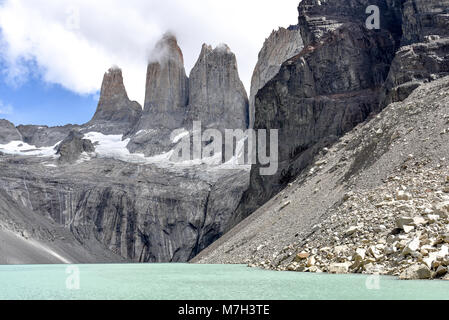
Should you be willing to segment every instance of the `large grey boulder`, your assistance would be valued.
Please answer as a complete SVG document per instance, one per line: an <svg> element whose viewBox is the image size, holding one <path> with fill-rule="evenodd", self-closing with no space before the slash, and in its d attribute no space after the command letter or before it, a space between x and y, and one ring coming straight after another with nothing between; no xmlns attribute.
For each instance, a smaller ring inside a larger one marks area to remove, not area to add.
<svg viewBox="0 0 449 320"><path fill-rule="evenodd" d="M57 148L57 154L60 155L59 161L63 163L72 163L79 159L83 153L93 153L95 150L95 148L91 141L83 138L83 134L76 131L71 131L67 138L63 140Z"/></svg>
<svg viewBox="0 0 449 320"><path fill-rule="evenodd" d="M93 131L100 132L104 134L126 134L135 125L140 118L142 113L142 108L137 102L129 100L123 81L122 71L118 68L111 68L104 76L100 97L97 109L91 121L85 125L87 131Z"/></svg>
<svg viewBox="0 0 449 320"><path fill-rule="evenodd" d="M266 40L259 54L257 63L254 70L251 83L251 89L249 101L250 108L249 115L249 122L251 128L254 125L255 97L259 90L263 88L267 82L273 78L278 72L284 62L288 59L300 53L304 47L299 27L297 26L291 26L288 28L280 28L272 33Z"/></svg>
<svg viewBox="0 0 449 320"><path fill-rule="evenodd" d="M426 265L422 264L417 264L409 267L402 273L401 272L400 279L403 280L428 280L432 278L432 273L431 271Z"/></svg>
<svg viewBox="0 0 449 320"><path fill-rule="evenodd" d="M13 123L3 119L1 119L0 122L0 144L6 144L12 141L22 141L22 136Z"/></svg>
<svg viewBox="0 0 449 320"><path fill-rule="evenodd" d="M248 100L245 88L239 77L236 58L228 46L224 44L220 45L213 50L211 46L204 44L197 62L190 74L189 89L189 101L187 121L186 125L191 127L193 121L201 121L203 126L207 128L211 127L219 129L246 129L248 120Z"/></svg>

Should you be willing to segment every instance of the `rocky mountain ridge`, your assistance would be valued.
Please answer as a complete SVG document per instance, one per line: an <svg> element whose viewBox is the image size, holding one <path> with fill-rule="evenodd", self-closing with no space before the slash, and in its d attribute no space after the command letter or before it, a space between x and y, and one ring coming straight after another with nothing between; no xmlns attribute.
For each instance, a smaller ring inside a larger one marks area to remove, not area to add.
<svg viewBox="0 0 449 320"><path fill-rule="evenodd" d="M257 63L254 70L251 83L250 102L250 108L249 121L250 127L254 127L255 97L259 90L263 88L269 80L271 80L278 72L284 62L288 59L300 53L304 46L299 26L291 26L288 28L280 28L272 33L266 40L259 54Z"/></svg>
<svg viewBox="0 0 449 320"><path fill-rule="evenodd" d="M99 106L92 123L52 128L37 126L15 126L5 122L0 131L0 163L2 175L0 205L38 220L43 227L34 229L21 219L16 219L9 214L3 229L24 230L27 235L45 242L46 248L59 241L55 250L67 251L65 238L75 239L77 250L86 249L84 262L97 255L105 262L121 259L138 262L184 262L194 258L194 262L217 263L244 263L279 270L331 271L329 263L348 264L355 256L352 251L367 250L384 243L363 243L363 248L353 239L340 237L348 231L333 224L339 222L337 212L351 219L360 217L360 212L340 205L346 198L358 206L357 199L347 195L349 189L362 197L374 189L382 193L381 182L401 167L407 154L417 159L432 159L424 169L444 172L447 150L444 130L448 67L447 0L351 0L345 3L335 0L304 0L298 5L299 25L274 32L265 43L255 70L249 101L238 75L235 55L224 45L214 49L205 45L188 79L185 72L182 54L175 37L168 34L157 44L147 70L146 98L143 111L128 99L120 70L114 69L105 75ZM250 173L247 167L233 166L227 168L202 161L180 164L171 162L178 140L170 136L174 129L185 128L190 135L193 120L203 120L206 128L245 129L253 124L255 129L279 129L279 171L273 176L260 176L260 164L253 165ZM419 261L417 253L398 262L397 253L407 236L393 240L396 250L385 266L386 273L405 272L404 266ZM367 6L379 6L381 17L381 30L369 30L365 24ZM362 272L375 271L381 261L372 261L372 252L365 255ZM434 235L429 233L424 251L432 255L442 248L441 243L433 243ZM314 252L330 235L332 240L329 258ZM51 235L51 224L61 226L70 233L55 239ZM337 254L334 249L340 245L348 245L348 256ZM359 231L364 236L371 233L369 219ZM400 112L405 112L414 119L415 132ZM297 258L301 253L315 259L314 265ZM445 226L426 220L435 233ZM414 139L420 139L418 132L428 140L413 144ZM425 113L420 104L430 105ZM402 136L404 144L395 143ZM418 208L411 208L418 218ZM0 233L6 240L12 237Z"/></svg>
<svg viewBox="0 0 449 320"><path fill-rule="evenodd" d="M342 137L332 147L322 149L311 164L285 189L193 260L199 263L217 263L246 264L267 269L303 272L356 273L400 276L404 279L426 279L447 277L449 258L447 235L449 228L448 186L449 164L447 156L449 152L449 76L423 85L405 100L390 105L381 112Z"/></svg>
<svg viewBox="0 0 449 320"><path fill-rule="evenodd" d="M446 1L336 1L303 0L299 6L299 24L305 48L298 55L284 62L278 73L255 96L255 128L277 128L284 143L280 148L280 165L283 169L277 177L258 176L258 165L252 168L250 188L245 194L237 213L240 219L246 216L256 208L260 208L192 261L203 263L243 263L268 269L312 272L388 274L407 279L447 278L449 256L445 236L448 230L447 205L448 105L447 30L448 6ZM370 5L378 5L381 15L381 29L373 31L365 28L365 9Z"/></svg>
<svg viewBox="0 0 449 320"><path fill-rule="evenodd" d="M34 256L40 263L50 250L64 261L89 262L97 255L99 262L131 261L136 262L186 262L221 236L229 228L242 193L247 189L249 172L247 167L229 165L225 168L211 163L195 162L184 164L173 163L170 156L178 143L172 141L171 132L184 126L189 129L188 121L202 120L208 128L247 128L248 101L246 92L239 78L235 56L226 45L213 49L205 45L189 81L185 74L182 53L174 36L167 34L157 44L148 67L144 110L138 103L129 100L123 81L122 71L117 67L111 68L104 76L97 110L91 121L83 125L69 125L61 127L31 126L17 126L3 120L1 128L0 163L2 175L0 189L17 203L11 212L23 212L45 226L39 230L12 215L0 212L5 221L1 226L4 238L14 242L8 246L29 249L20 241L22 232L33 241L39 241L40 252ZM72 258L63 239L69 239L79 247L85 248L82 254ZM58 225L72 236L53 237L50 225ZM20 254L10 261L29 263ZM5 232L19 231L18 240Z"/></svg>
<svg viewBox="0 0 449 320"><path fill-rule="evenodd" d="M348 3L335 0L304 0L298 6L300 30L305 48L297 55L285 61L279 71L255 96L255 129L279 129L281 144L279 150L279 170L277 176L259 176L260 164L252 167L250 188L245 194L237 213L239 219L245 218L283 189L308 166L318 151L333 144L341 136L368 118L371 113L377 113L390 103L403 100L421 84L448 75L447 19L449 7L445 5L447 1L420 1L384 0L373 1L355 0ZM366 27L366 9L374 4L379 8L381 25L379 30L371 30Z"/></svg>

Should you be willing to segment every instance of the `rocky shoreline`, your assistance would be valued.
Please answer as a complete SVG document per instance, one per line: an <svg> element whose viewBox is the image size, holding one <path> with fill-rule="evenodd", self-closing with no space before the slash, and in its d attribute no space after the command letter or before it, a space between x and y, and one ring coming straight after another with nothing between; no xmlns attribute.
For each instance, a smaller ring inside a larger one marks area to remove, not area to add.
<svg viewBox="0 0 449 320"><path fill-rule="evenodd" d="M264 261L260 263L250 263L251 267L259 267L282 271L311 272L325 272L337 274L356 273L398 276L402 279L440 279L449 280L449 167L445 165L446 159L441 159L441 164L436 165L432 170L425 170L426 159L416 159L413 155L409 155L409 159L402 167L396 176L392 176L381 186L373 190L350 192L345 195L343 204L321 223L313 228L313 234L302 242L284 248L274 261Z"/></svg>

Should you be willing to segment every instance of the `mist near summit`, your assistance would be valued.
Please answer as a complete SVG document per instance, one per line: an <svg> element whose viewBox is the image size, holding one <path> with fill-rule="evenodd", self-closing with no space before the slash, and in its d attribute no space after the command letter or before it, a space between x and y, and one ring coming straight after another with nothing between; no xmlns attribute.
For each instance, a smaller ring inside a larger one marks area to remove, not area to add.
<svg viewBox="0 0 449 320"><path fill-rule="evenodd" d="M185 1L179 0L158 1L154 0L130 0L125 2L116 0L101 0L95 1L79 0L67 1L37 0L33 1L19 0L5 0L0 2L0 58L3 76L10 85L19 86L27 82L29 77L36 74L46 82L61 85L65 88L82 95L97 93L105 70L114 65L118 66L123 70L125 85L131 99L143 104L145 87L145 73L150 51L163 34L168 31L176 35L183 51L187 74L198 58L203 42L216 46L225 42L237 56L240 76L248 92L252 73L257 60L258 53L265 39L271 31L279 27L297 23L297 0L285 0L279 3L267 0L249 0L245 1L231 0L224 2L200 0Z"/></svg>

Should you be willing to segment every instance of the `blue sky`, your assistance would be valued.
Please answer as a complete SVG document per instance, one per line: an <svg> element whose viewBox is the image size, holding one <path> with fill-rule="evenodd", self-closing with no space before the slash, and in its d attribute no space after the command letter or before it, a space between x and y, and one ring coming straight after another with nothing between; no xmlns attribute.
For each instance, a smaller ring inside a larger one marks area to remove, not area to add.
<svg viewBox="0 0 449 320"><path fill-rule="evenodd" d="M286 27L297 22L297 7L299 0L274 1L270 0L229 0L225 1L207 0L94 0L0 0L0 118L6 118L15 124L62 125L69 123L80 124L89 121L95 112L104 73L112 66L121 67L129 98L143 105L147 62L151 51L155 44L165 32L170 31L177 36L179 45L183 51L187 75L198 59L203 42L214 46L226 43L237 56L240 78L249 92L252 74L260 50L265 39L280 26Z"/></svg>
<svg viewBox="0 0 449 320"><path fill-rule="evenodd" d="M12 122L16 125L23 124L30 124L56 126L68 124L82 124L90 120L95 112L98 101L98 94L81 94L65 89L61 85L45 82L39 74L28 77L24 83L18 84L13 83L2 73L0 80L0 119L6 119ZM0 68L4 69L4 64L0 64Z"/></svg>

